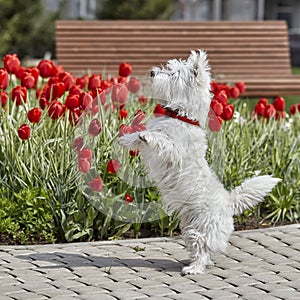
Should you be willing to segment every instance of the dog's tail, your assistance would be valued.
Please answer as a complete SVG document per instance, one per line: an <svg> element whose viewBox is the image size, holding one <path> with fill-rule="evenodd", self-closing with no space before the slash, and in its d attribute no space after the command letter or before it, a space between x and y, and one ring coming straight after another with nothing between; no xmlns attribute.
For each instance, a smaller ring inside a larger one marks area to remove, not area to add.
<svg viewBox="0 0 300 300"><path fill-rule="evenodd" d="M264 200L264 197L282 180L268 175L262 175L264 176L259 176L247 179L239 186L230 192L230 197L232 202L234 214L236 215L240 214L245 210L254 206Z"/></svg>

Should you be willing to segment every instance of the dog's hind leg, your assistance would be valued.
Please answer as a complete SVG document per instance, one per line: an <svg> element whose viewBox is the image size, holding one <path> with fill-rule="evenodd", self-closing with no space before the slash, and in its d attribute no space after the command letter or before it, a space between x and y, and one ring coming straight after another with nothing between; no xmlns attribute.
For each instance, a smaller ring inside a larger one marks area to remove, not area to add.
<svg viewBox="0 0 300 300"><path fill-rule="evenodd" d="M207 247L206 239L204 235L203 235L198 231L194 229L190 229L183 233L183 237L186 245L189 251L191 251L191 261L190 265L183 268L182 273L183 275L192 274L199 274L204 273L205 269L207 265L212 263L210 257Z"/></svg>

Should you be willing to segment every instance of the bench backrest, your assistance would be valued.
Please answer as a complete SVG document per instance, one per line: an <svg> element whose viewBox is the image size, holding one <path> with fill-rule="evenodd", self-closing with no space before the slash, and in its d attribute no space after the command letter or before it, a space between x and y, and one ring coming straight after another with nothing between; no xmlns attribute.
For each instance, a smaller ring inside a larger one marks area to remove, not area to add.
<svg viewBox="0 0 300 300"><path fill-rule="evenodd" d="M78 75L82 74L88 71L116 75L120 62L127 61L133 65L133 75L140 76L147 76L151 67L158 65L171 58L179 58L186 59L191 49L203 49L207 51L213 74L228 76L250 75L277 77L291 74L289 44L287 27L285 21L210 21L200 22L166 21L84 21L58 20L56 24L56 53L58 64L62 64L66 70Z"/></svg>

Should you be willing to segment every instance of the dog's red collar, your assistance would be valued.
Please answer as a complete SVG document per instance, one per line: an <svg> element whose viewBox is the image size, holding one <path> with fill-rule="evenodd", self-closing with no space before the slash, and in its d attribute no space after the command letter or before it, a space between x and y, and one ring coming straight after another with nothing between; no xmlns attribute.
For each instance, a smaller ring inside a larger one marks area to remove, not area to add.
<svg viewBox="0 0 300 300"><path fill-rule="evenodd" d="M158 117L164 115L168 116L172 118L177 119L184 122L197 126L200 126L199 122L194 120L192 120L186 117L187 116L182 116L178 115L178 113L169 110L164 108L159 104L157 104L154 110L154 113L156 117Z"/></svg>

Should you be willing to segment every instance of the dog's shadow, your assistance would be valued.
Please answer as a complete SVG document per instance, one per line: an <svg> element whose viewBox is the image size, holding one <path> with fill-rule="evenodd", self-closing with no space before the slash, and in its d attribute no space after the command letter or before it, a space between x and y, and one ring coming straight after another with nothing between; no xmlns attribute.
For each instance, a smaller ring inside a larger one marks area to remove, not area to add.
<svg viewBox="0 0 300 300"><path fill-rule="evenodd" d="M183 266L188 265L188 260L179 260L165 259L149 258L145 259L141 258L119 258L115 256L110 257L89 255L60 252L53 252L49 253L38 253L26 255L18 255L17 258L30 261L32 264L40 269L58 269L63 268L74 269L80 267L93 267L102 268L105 270L110 269L113 267L124 267L132 269L149 268L159 271L163 271L180 272Z"/></svg>

